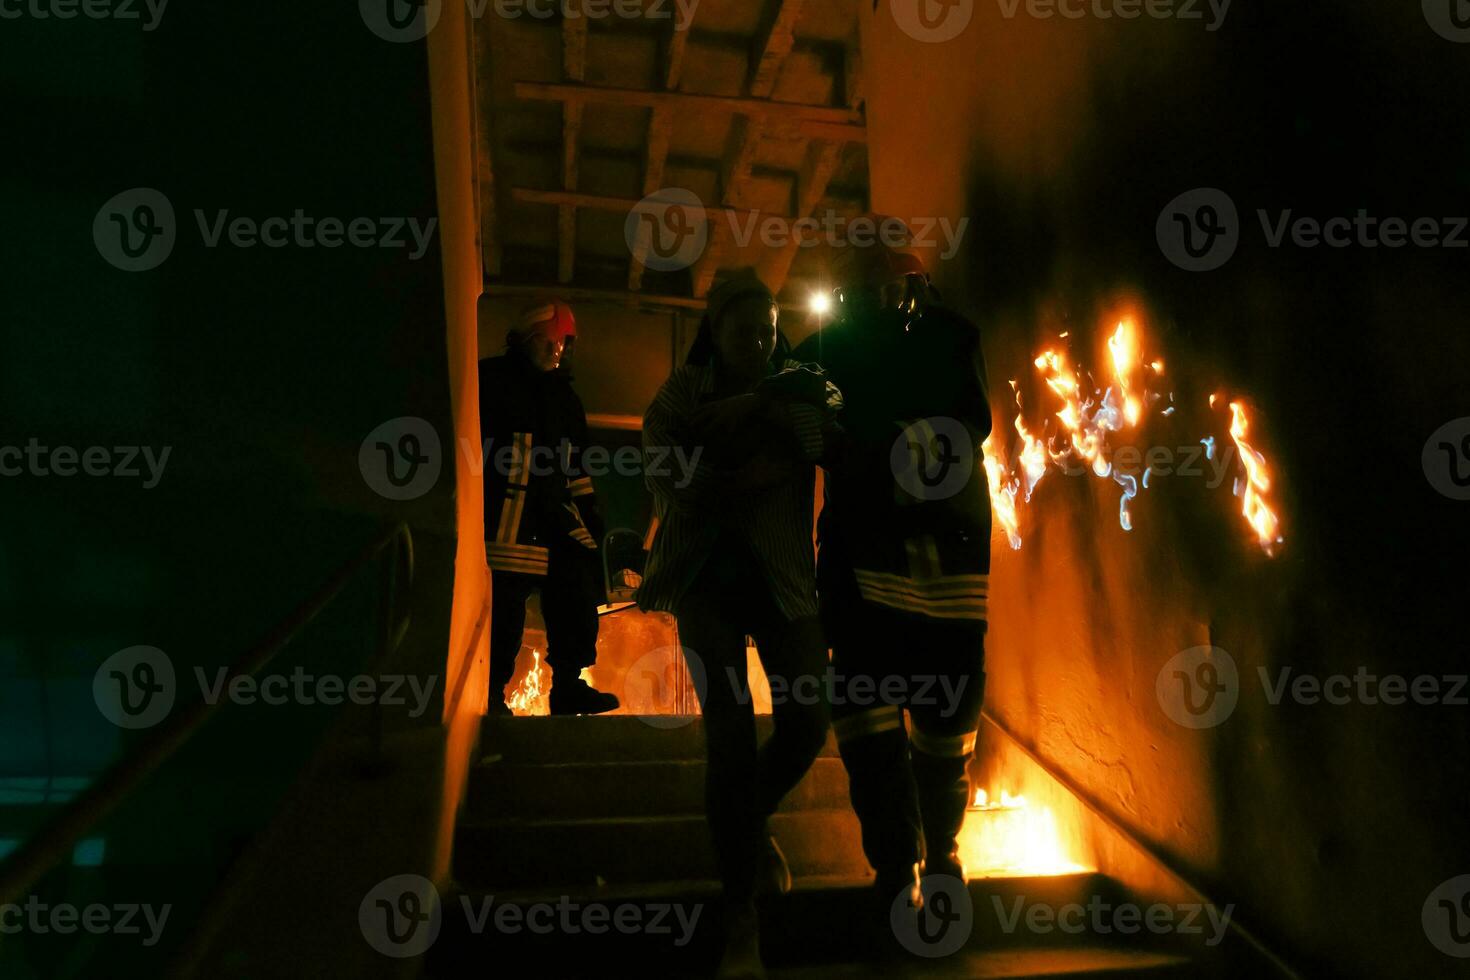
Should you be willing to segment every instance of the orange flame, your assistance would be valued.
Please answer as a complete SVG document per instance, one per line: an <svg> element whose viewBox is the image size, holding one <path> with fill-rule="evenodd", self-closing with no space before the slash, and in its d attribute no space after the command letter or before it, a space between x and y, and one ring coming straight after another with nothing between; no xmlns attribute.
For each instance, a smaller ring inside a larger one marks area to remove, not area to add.
<svg viewBox="0 0 1470 980"><path fill-rule="evenodd" d="M1046 473L1049 459L1044 442L1032 435L1027 428L1023 416L1018 412L1015 422L1015 427L1022 441L1022 450L1019 457L1025 492L1025 499L1029 501L1036 485Z"/></svg>
<svg viewBox="0 0 1470 980"><path fill-rule="evenodd" d="M1119 321L1115 331L1108 344L1113 364L1114 373L1123 402L1124 418L1129 426L1137 425L1142 415L1142 401L1132 392L1131 377L1142 361L1139 351L1139 341L1136 329L1131 320Z"/></svg>
<svg viewBox="0 0 1470 980"><path fill-rule="evenodd" d="M1265 457L1246 440L1251 425L1246 411L1240 402L1233 401L1228 404L1232 414L1230 433L1239 451L1246 475L1245 484L1237 483L1236 492L1242 499L1242 513L1254 531L1260 545L1268 555L1274 555L1275 549L1283 540L1280 530L1280 520L1265 499L1272 486Z"/></svg>
<svg viewBox="0 0 1470 980"><path fill-rule="evenodd" d="M517 688L505 703L516 717L549 714L550 670L542 661L542 652L538 649L533 649L533 666L526 672Z"/></svg>
<svg viewBox="0 0 1470 980"><path fill-rule="evenodd" d="M1053 463L1062 466L1069 453L1088 464L1097 476L1105 478L1111 473L1111 463L1103 456L1107 446L1107 433L1121 429L1120 412L1110 388L1100 403L1084 398L1078 374L1071 367L1065 354L1047 349L1035 362L1047 385L1063 402L1063 408L1055 414L1070 437L1070 448L1048 451Z"/></svg>
<svg viewBox="0 0 1470 980"><path fill-rule="evenodd" d="M1013 549L1020 549L1021 541L1016 504L1018 481L1006 477L1007 464L1003 455L993 444L993 436L989 436L982 445L983 460L987 476L993 516L1004 530Z"/></svg>
<svg viewBox="0 0 1470 980"><path fill-rule="evenodd" d="M964 835L964 858L966 865L978 875L1057 875L1089 870L1072 856L1054 814L1049 807L1030 807L1024 795L1013 795L1002 789L998 799L992 799L984 788L978 788L970 811L970 819L978 824L972 832Z"/></svg>
<svg viewBox="0 0 1470 980"><path fill-rule="evenodd" d="M993 513L1014 550L1021 547L1019 495L1028 504L1036 487L1049 470L1082 463L1098 478L1111 480L1120 486L1119 521L1124 530L1132 530L1131 501L1150 486L1147 470L1142 481L1129 474L1115 472L1110 457L1110 435L1143 425L1148 408L1164 401L1162 392L1149 390L1148 381L1163 379L1166 364L1162 358L1145 359L1143 335L1132 316L1119 319L1107 342L1112 378L1106 390L1099 390L1091 375L1073 367L1066 350L1045 349L1033 361L1046 387L1062 402L1054 416L1060 425L1054 431L1049 423L1039 438L1026 425L1017 381L1011 380L1018 411L1013 424L1020 441L1014 469L1005 449L992 435L983 445ZM1232 402L1232 432L1246 468L1246 478L1235 490L1243 499L1242 510L1268 555L1282 542L1279 517L1266 500L1271 484L1264 456L1243 440L1250 424L1242 407ZM1169 416L1176 412L1171 392L1159 415ZM1211 394L1209 400L1213 408L1220 396Z"/></svg>

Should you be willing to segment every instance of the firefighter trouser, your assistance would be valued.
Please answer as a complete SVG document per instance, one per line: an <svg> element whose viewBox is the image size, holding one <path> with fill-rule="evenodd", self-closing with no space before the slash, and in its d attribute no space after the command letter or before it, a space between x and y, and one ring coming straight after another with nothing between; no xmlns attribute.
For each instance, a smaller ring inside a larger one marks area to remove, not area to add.
<svg viewBox="0 0 1470 980"><path fill-rule="evenodd" d="M722 539L676 608L679 636L701 704L707 749L706 812L726 901L735 905L752 899L765 821L808 770L824 745L829 725L827 698L820 679L827 667L827 653L817 616L786 620L771 597L763 571L752 554L731 535ZM775 688L787 693L772 700L774 732L758 749L755 719L747 677L746 635L754 637L763 668Z"/></svg>
<svg viewBox="0 0 1470 980"><path fill-rule="evenodd" d="M492 569L492 585L490 689L492 698L501 700L515 670L516 659L522 645L526 614L526 603L532 593L539 590L547 643L545 660L563 680L579 677L581 669L595 663L599 622L597 610L602 594L598 553L573 543L551 549L546 577Z"/></svg>
<svg viewBox="0 0 1470 980"><path fill-rule="evenodd" d="M984 694L984 621L932 619L865 602L854 597L824 604L824 617L833 651L833 727L849 778L851 800L862 827L862 846L883 887L905 881L925 853L942 856L952 853L971 796L967 766L974 750Z"/></svg>

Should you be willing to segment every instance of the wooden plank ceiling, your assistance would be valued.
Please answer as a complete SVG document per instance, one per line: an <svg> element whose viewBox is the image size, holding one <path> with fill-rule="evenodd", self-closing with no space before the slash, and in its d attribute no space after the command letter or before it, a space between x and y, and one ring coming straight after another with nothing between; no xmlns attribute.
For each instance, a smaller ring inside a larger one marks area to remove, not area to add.
<svg viewBox="0 0 1470 980"><path fill-rule="evenodd" d="M754 265L771 287L791 301L825 278L828 249L802 246L794 235L784 245L749 231L773 216L787 229L801 216L856 215L868 209L866 135L855 0L687 0L688 23L675 0L641 0L644 18L564 16L558 11L583 0L541 4L553 16L504 18L490 5L475 26L479 192L482 251L488 292L547 291L575 299L607 299L645 307L700 307L719 268ZM649 264L650 232L646 222L625 234L629 214L644 197L686 189L704 204L697 212L708 228L705 248L687 268L659 269Z"/></svg>

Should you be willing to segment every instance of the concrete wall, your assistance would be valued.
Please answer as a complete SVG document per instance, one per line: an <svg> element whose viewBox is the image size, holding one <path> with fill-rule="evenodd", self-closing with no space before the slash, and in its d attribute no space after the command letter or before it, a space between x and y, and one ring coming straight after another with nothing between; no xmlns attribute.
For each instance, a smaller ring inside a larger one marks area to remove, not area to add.
<svg viewBox="0 0 1470 980"><path fill-rule="evenodd" d="M478 306L483 280L474 154L473 70L470 57L472 27L466 6L451 3L428 38L430 92L433 123L436 193L442 245L445 312L446 366L450 384L454 442L480 443L478 384ZM448 735L438 826L434 839L433 879L445 883L450 877L454 823L467 782L467 773L488 693L488 655L490 579L484 551L484 497L482 476L463 453L454 453L454 494L457 532L452 612L443 675L444 706L441 713Z"/></svg>
<svg viewBox="0 0 1470 980"><path fill-rule="evenodd" d="M1203 21L1040 18L995 2L951 5L974 19L950 41L919 42L894 17L914 3L863 4L874 209L911 218L972 219L961 252L932 266L947 295L984 328L998 439L1014 441L1011 379L1018 380L1033 430L1059 407L1037 381L1032 359L1064 330L1087 366L1100 366L1106 334L1123 311L1135 312L1181 403L1173 417L1152 420L1131 440L1142 446L1186 446L1211 433L1228 444L1225 418L1205 400L1215 390L1249 398L1259 414L1258 435L1275 469L1287 543L1268 559L1248 536L1229 484L1210 490L1204 478L1158 480L1134 502L1134 532L1119 527L1117 485L1089 477L1047 476L1025 514L1021 550L995 539L988 710L1120 821L1309 972L1344 976L1441 975L1455 963L1428 943L1419 914L1432 889L1466 869L1463 835L1467 736L1463 707L1270 703L1258 672L1433 675L1464 673L1450 596L1464 589L1465 516L1426 482L1418 459L1427 436L1470 404L1461 364L1467 354L1460 251L1268 248L1255 209L1327 217L1367 208L1381 216L1448 215L1464 207L1466 148L1446 127L1464 111L1464 51L1429 30L1417 6L1326 11L1237 3L1214 32ZM1155 241L1155 219L1175 195L1199 186L1225 189L1245 222L1237 255L1214 273L1189 273L1170 265ZM1207 643L1226 649L1239 669L1239 704L1224 724L1198 731L1173 723L1155 692L1160 669L1177 653Z"/></svg>
<svg viewBox="0 0 1470 980"><path fill-rule="evenodd" d="M156 487L128 478L28 474L0 481L9 527L0 546L0 658L5 776L90 777L139 740L102 719L92 698L92 674L112 652L141 643L163 648L191 689L195 666L211 672L249 649L388 521L408 520L416 530L420 601L400 669L434 677L442 693L449 651L467 645L485 582L469 542L479 541L477 490L448 467L422 497L396 502L376 492L359 467L359 448L373 428L405 415L425 419L449 445L473 393L473 303L478 290L467 156L468 88L436 69L435 92L457 94L462 107L431 118L428 45L390 43L369 30L355 4L331 9L272 2L243 7L169 5L155 30L123 20L7 18L3 60L13 153L2 174L9 221L31 232L5 236L0 401L6 444L167 448L171 455ZM224 710L221 720L97 831L107 840L108 901L172 902L176 915L159 947L52 951L64 956L105 955L115 972L152 973L185 936L217 877L268 818L334 712L298 705ZM409 218L442 222L420 257L403 248L209 245L194 211L238 217ZM93 239L93 221L109 198L136 186L161 190L175 209L177 241L166 262L149 272L124 272L105 261ZM364 665L375 640L375 572L368 570L282 654L278 669L350 675ZM269 914L313 915L281 894ZM448 160L436 185L436 143ZM46 892L55 901L67 883L54 880Z"/></svg>

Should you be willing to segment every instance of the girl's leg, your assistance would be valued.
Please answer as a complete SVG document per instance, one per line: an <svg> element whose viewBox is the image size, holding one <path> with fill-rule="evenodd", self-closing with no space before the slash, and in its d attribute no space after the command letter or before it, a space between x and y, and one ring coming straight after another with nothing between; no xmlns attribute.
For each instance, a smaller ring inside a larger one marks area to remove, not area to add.
<svg viewBox="0 0 1470 980"><path fill-rule="evenodd" d="M808 771L824 745L830 725L830 710L827 686L828 656L822 629L816 616L788 622L777 616L755 634L762 664L777 696L773 696L774 733L759 750L756 800L761 820L773 814L783 798Z"/></svg>
<svg viewBox="0 0 1470 980"><path fill-rule="evenodd" d="M691 674L705 678L700 695L707 749L706 812L727 904L747 904L753 896L761 817L755 806L758 771L753 707L745 687L745 628L740 618L741 599L718 587L708 588L715 576L702 575L681 602L678 613L679 640L687 658L698 661L691 664Z"/></svg>

